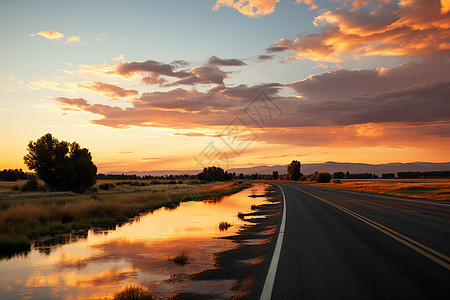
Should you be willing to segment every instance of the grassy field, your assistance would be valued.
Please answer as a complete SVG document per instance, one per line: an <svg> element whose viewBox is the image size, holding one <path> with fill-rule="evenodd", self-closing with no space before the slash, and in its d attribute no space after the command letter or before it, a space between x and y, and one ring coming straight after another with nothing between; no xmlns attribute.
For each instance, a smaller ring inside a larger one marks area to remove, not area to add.
<svg viewBox="0 0 450 300"><path fill-rule="evenodd" d="M176 207L181 201L198 200L231 194L239 191L248 186L248 184L235 182L222 183L192 184L187 183L179 184L168 184L168 182L139 186L127 184L116 185L114 181L99 181L97 186L103 183L111 183L115 186L109 190L101 190L97 192L83 195L60 195L60 193L39 192L27 193L2 193L0 200L0 254L7 255L26 250L30 248L32 239L42 236L70 232L74 230L101 227L111 227L135 217L144 212L165 206L170 207ZM148 184L152 181L143 180L139 183ZM10 183L1 182L0 186L10 185Z"/></svg>
<svg viewBox="0 0 450 300"><path fill-rule="evenodd" d="M320 186L338 189L366 192L370 193L383 194L399 196L415 198L423 198L433 200L437 200L450 201L450 179L340 179L341 183L332 182L330 183L316 183L306 182L304 183Z"/></svg>

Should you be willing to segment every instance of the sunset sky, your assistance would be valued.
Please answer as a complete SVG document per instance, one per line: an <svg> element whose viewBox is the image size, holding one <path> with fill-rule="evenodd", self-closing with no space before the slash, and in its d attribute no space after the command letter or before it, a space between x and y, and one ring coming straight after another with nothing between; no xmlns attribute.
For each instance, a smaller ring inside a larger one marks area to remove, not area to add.
<svg viewBox="0 0 450 300"><path fill-rule="evenodd" d="M0 5L0 29L2 41L0 51L0 168L26 168L23 162L27 143L49 132L60 140L75 141L89 149L100 172L116 171L191 170L214 164L225 169L258 165L287 164L294 158L308 164L327 161L377 163L426 161L448 163L450 143L450 0L340 0L330 1L308 0L244 0L74 1L3 1Z"/></svg>

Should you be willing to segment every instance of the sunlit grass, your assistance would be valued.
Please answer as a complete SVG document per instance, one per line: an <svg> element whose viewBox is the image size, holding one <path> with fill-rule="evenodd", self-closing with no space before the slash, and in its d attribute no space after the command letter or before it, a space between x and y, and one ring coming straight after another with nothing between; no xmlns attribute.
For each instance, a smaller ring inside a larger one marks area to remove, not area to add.
<svg viewBox="0 0 450 300"><path fill-rule="evenodd" d="M74 230L101 227L111 227L129 220L145 212L169 205L176 207L181 201L200 200L231 194L240 191L249 184L233 182L235 183L220 183L190 186L190 189L170 188L144 191L123 193L90 195L17 199L17 200L0 200L0 254L14 252L29 247L30 239L49 234L68 233ZM22 241L27 241L27 244Z"/></svg>
<svg viewBox="0 0 450 300"><path fill-rule="evenodd" d="M183 249L179 254L173 257L171 257L168 259L178 264L183 265L187 264L189 259L187 251Z"/></svg>
<svg viewBox="0 0 450 300"><path fill-rule="evenodd" d="M152 294L146 289L142 287L138 286L126 286L124 289L114 294L113 300L149 300L153 299Z"/></svg>

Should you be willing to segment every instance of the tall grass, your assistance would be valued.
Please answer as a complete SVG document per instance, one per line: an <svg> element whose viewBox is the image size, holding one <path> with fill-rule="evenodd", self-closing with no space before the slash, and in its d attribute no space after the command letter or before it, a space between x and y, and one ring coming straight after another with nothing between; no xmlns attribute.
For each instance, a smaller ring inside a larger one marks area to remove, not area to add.
<svg viewBox="0 0 450 300"><path fill-rule="evenodd" d="M187 264L189 259L187 251L184 248L179 254L173 257L171 257L168 259L180 265L184 265Z"/></svg>
<svg viewBox="0 0 450 300"><path fill-rule="evenodd" d="M126 286L123 290L118 292L114 294L113 300L149 300L153 299L152 294L147 290L142 287L136 286Z"/></svg>
<svg viewBox="0 0 450 300"><path fill-rule="evenodd" d="M60 197L56 199L31 199L11 200L0 202L0 255L30 249L30 239L49 234L66 233L79 229L88 229L96 227L110 227L128 220L142 213L168 205L176 205L181 201L205 199L222 195L228 195L239 191L248 186L248 184L231 183L212 186L205 188L200 187L192 190L171 190L170 195L165 192L153 192L110 194L101 194L95 199L88 196L70 197ZM191 197L186 197L187 193Z"/></svg>

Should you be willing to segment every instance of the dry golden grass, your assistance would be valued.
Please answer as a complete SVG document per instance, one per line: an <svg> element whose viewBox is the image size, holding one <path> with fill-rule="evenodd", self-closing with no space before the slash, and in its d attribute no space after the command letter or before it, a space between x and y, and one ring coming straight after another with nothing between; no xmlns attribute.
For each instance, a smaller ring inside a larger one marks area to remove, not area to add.
<svg viewBox="0 0 450 300"><path fill-rule="evenodd" d="M407 197L446 201L450 201L450 179L341 179L341 183L317 183L306 182L304 183L331 188L348 190L365 192L379 194L384 194Z"/></svg>

